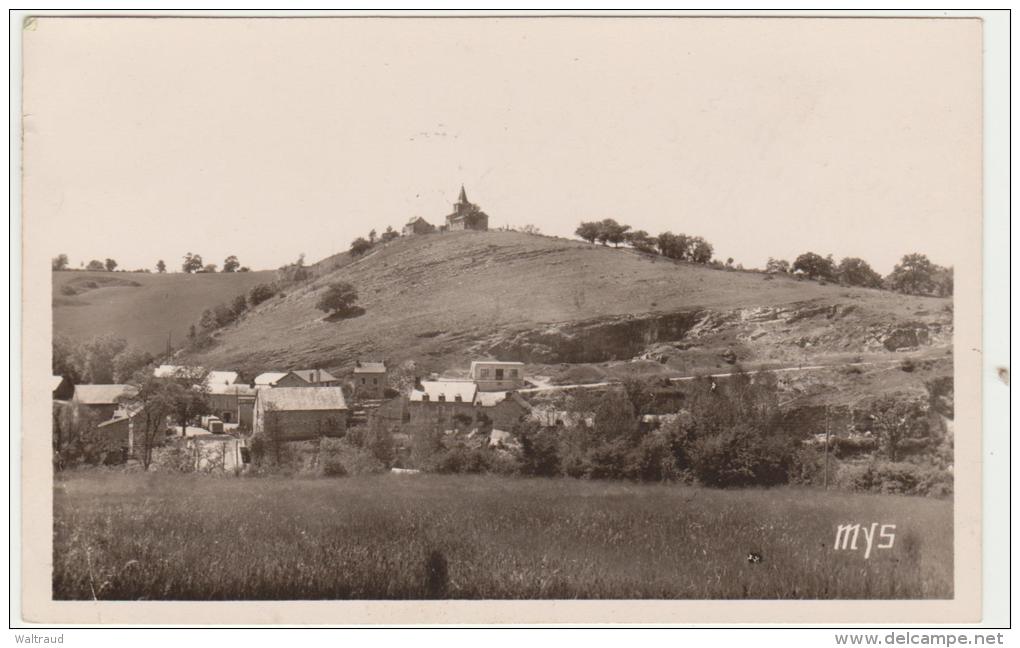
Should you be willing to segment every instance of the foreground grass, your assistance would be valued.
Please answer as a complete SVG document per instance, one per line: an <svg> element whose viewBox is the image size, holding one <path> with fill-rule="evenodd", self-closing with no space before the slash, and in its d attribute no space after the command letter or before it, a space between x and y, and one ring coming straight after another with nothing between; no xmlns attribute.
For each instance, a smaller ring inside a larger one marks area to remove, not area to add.
<svg viewBox="0 0 1020 648"><path fill-rule="evenodd" d="M461 476L391 475L337 479L220 478L190 475L93 473L62 474L55 483L53 596L57 599L259 600L456 598L469 599L546 598L944 598L952 597L952 501L783 489L735 491L619 483ZM897 524L892 549L851 552L832 549L837 524ZM749 551L762 555L760 564L746 561Z"/></svg>

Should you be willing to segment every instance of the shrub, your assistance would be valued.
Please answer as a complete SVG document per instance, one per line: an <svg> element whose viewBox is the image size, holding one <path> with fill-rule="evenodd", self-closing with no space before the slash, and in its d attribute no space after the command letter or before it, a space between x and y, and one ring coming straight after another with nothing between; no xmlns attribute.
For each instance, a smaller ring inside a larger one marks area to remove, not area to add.
<svg viewBox="0 0 1020 648"><path fill-rule="evenodd" d="M706 485L723 487L756 485L769 486L787 482L792 468L795 451L792 445L784 438L763 434L761 430L740 422L733 427L710 436L699 439L692 444L691 453L692 470L697 478Z"/></svg>
<svg viewBox="0 0 1020 648"><path fill-rule="evenodd" d="M334 477L385 472L386 468L370 451L350 444L343 439L321 438L319 445L319 457L318 463L321 474Z"/></svg>
<svg viewBox="0 0 1020 648"><path fill-rule="evenodd" d="M953 476L949 471L932 466L905 462L893 462L879 461L865 464L844 464L839 467L836 478L836 483L839 488L852 491L912 495L945 496L953 493Z"/></svg>
<svg viewBox="0 0 1020 648"><path fill-rule="evenodd" d="M250 289L248 296L248 300L251 306L253 307L269 299L275 294L277 290L275 286L271 284L259 284Z"/></svg>

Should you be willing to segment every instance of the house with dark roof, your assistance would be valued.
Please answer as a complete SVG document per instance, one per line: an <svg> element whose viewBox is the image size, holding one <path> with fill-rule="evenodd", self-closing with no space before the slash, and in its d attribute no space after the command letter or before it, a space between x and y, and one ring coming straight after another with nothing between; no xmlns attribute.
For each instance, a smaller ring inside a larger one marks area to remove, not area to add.
<svg viewBox="0 0 1020 648"><path fill-rule="evenodd" d="M301 370L294 370L290 372L305 381L308 385L319 386L340 386L340 380L327 371L320 369L305 369Z"/></svg>
<svg viewBox="0 0 1020 648"><path fill-rule="evenodd" d="M291 440L309 439L324 436L341 436L346 429L349 410L341 386L307 386L303 387L275 387L271 389L259 389L255 400L253 432L272 438Z"/></svg>
<svg viewBox="0 0 1020 648"><path fill-rule="evenodd" d="M137 393L137 389L131 385L123 384L105 384L101 385L89 384L82 384L75 387L72 402L77 416L86 415L97 421L103 421L113 418L114 414L121 405L121 399Z"/></svg>
<svg viewBox="0 0 1020 648"><path fill-rule="evenodd" d="M420 235L433 233L436 231L436 227L421 217L413 217L402 227L402 234L405 236Z"/></svg>
<svg viewBox="0 0 1020 648"><path fill-rule="evenodd" d="M299 387L308 386L309 383L300 376L293 372L266 372L255 376L254 383L255 388L272 387Z"/></svg>

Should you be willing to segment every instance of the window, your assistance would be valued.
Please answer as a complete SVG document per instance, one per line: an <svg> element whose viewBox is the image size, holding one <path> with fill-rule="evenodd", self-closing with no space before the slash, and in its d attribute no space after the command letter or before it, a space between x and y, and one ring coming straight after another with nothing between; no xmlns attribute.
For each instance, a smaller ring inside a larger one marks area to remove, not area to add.
<svg viewBox="0 0 1020 648"><path fill-rule="evenodd" d="M499 368L495 369L495 376L496 380L503 380L504 378L504 371L502 368Z"/></svg>
<svg viewBox="0 0 1020 648"><path fill-rule="evenodd" d="M488 378L489 376L489 370L486 368L481 368L480 371L480 377L483 378Z"/></svg>
<svg viewBox="0 0 1020 648"><path fill-rule="evenodd" d="M456 395L455 396L455 401L458 402L463 402L462 396L458 394Z"/></svg>
<svg viewBox="0 0 1020 648"><path fill-rule="evenodd" d="M361 384L364 385L366 384L366 378L362 377L361 380Z"/></svg>
<svg viewBox="0 0 1020 648"><path fill-rule="evenodd" d="M441 402L445 402L446 400L445 394L441 394L438 396L438 400Z"/></svg>
<svg viewBox="0 0 1020 648"><path fill-rule="evenodd" d="M427 402L431 399L430 398L428 394L423 394L422 396L422 400L423 402Z"/></svg>
<svg viewBox="0 0 1020 648"><path fill-rule="evenodd" d="M377 385L378 384L378 380L375 378L373 378L373 385Z"/></svg>
<svg viewBox="0 0 1020 648"><path fill-rule="evenodd" d="M518 370L516 369L511 369L510 372L510 376L513 378L517 378L518 376Z"/></svg>

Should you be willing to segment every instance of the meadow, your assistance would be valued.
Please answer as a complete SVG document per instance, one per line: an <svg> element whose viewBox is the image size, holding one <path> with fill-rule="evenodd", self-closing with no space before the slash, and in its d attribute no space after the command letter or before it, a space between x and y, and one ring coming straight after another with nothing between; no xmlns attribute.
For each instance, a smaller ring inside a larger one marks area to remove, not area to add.
<svg viewBox="0 0 1020 648"><path fill-rule="evenodd" d="M952 501L885 495L851 494L789 488L738 490L556 479L390 474L341 478L228 477L73 470L56 476L54 498L53 595L55 599L158 600L464 599L572 599L576 598L857 599L950 598L953 592ZM838 524L896 524L894 546L884 549L845 551L833 549Z"/></svg>

